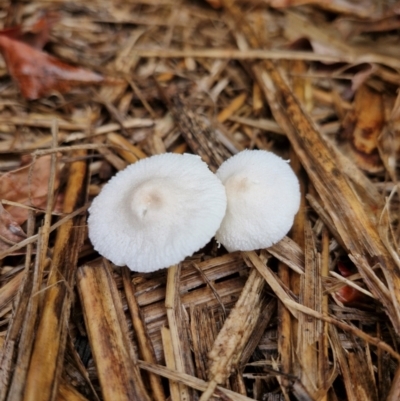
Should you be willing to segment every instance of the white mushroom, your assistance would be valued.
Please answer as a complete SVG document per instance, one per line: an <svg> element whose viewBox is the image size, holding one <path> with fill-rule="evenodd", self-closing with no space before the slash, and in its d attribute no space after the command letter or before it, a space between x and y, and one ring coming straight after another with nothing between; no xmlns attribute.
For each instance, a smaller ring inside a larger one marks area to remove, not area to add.
<svg viewBox="0 0 400 401"><path fill-rule="evenodd" d="M229 251L247 251L269 247L282 239L290 229L300 205L300 193L298 179L287 162L273 153L260 150L245 150L230 158L221 165L216 174L225 186L228 203L226 214L215 237Z"/></svg>
<svg viewBox="0 0 400 401"><path fill-rule="evenodd" d="M227 201L224 187L216 176L209 170L207 165L197 156L186 154L182 155L168 153L141 160L121 171L108 182L93 202L89 210L90 214L88 222L90 240L99 253L117 265L126 265L132 270L142 272L154 271L180 262L187 256L191 255L209 242L217 230L224 216Z"/></svg>

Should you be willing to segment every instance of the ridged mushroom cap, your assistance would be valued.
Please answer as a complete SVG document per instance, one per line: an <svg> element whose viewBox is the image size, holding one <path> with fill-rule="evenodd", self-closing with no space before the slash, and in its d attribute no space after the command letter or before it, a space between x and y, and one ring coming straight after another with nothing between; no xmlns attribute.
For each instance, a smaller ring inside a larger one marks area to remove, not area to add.
<svg viewBox="0 0 400 401"><path fill-rule="evenodd" d="M126 265L132 270L140 272L151 272L178 263L207 244L214 235L222 220L226 209L226 197L225 190L219 179L209 170L207 165L198 156L187 154L182 155L167 153L150 157L139 161L116 174L103 188L98 196L94 199L89 211L90 215L88 219L89 237L96 251L117 265Z"/></svg>
<svg viewBox="0 0 400 401"><path fill-rule="evenodd" d="M300 206L300 192L298 179L287 162L273 153L260 150L245 150L230 158L221 165L216 174L224 185L226 190L228 204L225 216L215 237L229 251L246 251L264 248L268 247L280 241L287 233L293 224L294 218Z"/></svg>

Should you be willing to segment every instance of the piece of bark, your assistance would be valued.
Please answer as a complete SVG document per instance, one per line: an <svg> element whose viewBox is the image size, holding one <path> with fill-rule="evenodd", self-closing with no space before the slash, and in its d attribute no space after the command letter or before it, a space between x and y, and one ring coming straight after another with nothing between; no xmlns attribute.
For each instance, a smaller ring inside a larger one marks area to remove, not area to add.
<svg viewBox="0 0 400 401"><path fill-rule="evenodd" d="M99 261L79 267L77 274L77 286L82 306L85 323L94 360L101 388L104 401L151 401L145 389L137 364L137 359L128 335L128 329L121 302L115 282L105 262Z"/></svg>
<svg viewBox="0 0 400 401"><path fill-rule="evenodd" d="M300 314L297 329L297 346L296 353L301 367L300 374L302 384L307 390L311 394L320 387L319 378L318 354L319 348L318 340L322 331L321 321ZM305 226L305 273L301 277L301 286L299 303L314 310L321 311L322 301L322 294L319 256L317 252L310 222L307 222Z"/></svg>
<svg viewBox="0 0 400 401"><path fill-rule="evenodd" d="M239 362L245 347L257 323L261 311L265 305L265 298L263 291L266 282L256 269L252 269L240 296L234 307L231 311L215 341L213 347L209 353L209 366L208 373L209 385L207 389L201 396L200 401L206 401L212 396L218 384L223 384L228 378Z"/></svg>

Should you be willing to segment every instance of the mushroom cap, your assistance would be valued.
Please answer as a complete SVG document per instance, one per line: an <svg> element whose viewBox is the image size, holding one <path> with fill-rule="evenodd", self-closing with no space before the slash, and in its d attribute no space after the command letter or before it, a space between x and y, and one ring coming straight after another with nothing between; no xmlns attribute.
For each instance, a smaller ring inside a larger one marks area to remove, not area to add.
<svg viewBox="0 0 400 401"><path fill-rule="evenodd" d="M93 201L89 209L90 215L88 219L89 237L96 251L119 266L126 265L132 270L140 272L151 272L178 263L207 244L214 235L224 216L227 202L225 190L219 179L209 170L207 165L196 155L167 153L143 159L129 166L115 175L103 188L100 193Z"/></svg>
<svg viewBox="0 0 400 401"><path fill-rule="evenodd" d="M228 203L225 216L215 237L229 251L247 251L269 247L282 239L290 229L300 205L300 189L298 180L288 162L273 153L261 150L245 150L230 158L221 165L216 174L224 185L226 190Z"/></svg>

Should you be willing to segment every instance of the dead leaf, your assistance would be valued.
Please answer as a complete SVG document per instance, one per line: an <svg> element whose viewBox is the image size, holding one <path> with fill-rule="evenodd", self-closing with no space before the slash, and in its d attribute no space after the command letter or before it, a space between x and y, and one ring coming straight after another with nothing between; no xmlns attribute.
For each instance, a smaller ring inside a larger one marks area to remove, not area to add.
<svg viewBox="0 0 400 401"><path fill-rule="evenodd" d="M22 94L27 100L32 100L47 96L55 92L64 93L77 86L103 82L104 78L100 74L78 67L66 64L58 59L19 40L13 39L9 33L0 33L0 50L5 60L9 72L19 87Z"/></svg>
<svg viewBox="0 0 400 401"><path fill-rule="evenodd" d="M10 213L6 211L0 202L0 251L4 251L14 244L19 242L26 238L26 234L19 225L13 218Z"/></svg>
<svg viewBox="0 0 400 401"><path fill-rule="evenodd" d="M26 27L21 26L23 25L18 25L0 30L0 36L4 35L5 36L11 39L18 40L33 47L37 49L41 49L45 46L49 39L51 27L59 20L59 15L54 12L45 12L33 25Z"/></svg>
<svg viewBox="0 0 400 401"><path fill-rule="evenodd" d="M16 170L8 172L0 176L0 190L1 198L10 201L41 209L45 208L47 202L48 192L48 185L50 174L51 156L47 155L41 157L27 165ZM28 216L28 210L24 208L15 206L8 206L7 210L18 224L25 222ZM56 189L59 184L59 175L60 167L58 162L56 182ZM55 210L60 210L57 203Z"/></svg>
<svg viewBox="0 0 400 401"><path fill-rule="evenodd" d="M382 171L383 166L378 149L378 139L382 131L385 121L383 100L381 94L374 91L366 85L363 85L357 90L354 101L354 109L347 114L342 124L341 130L339 134L339 147L349 158L353 159L360 168L371 173Z"/></svg>

